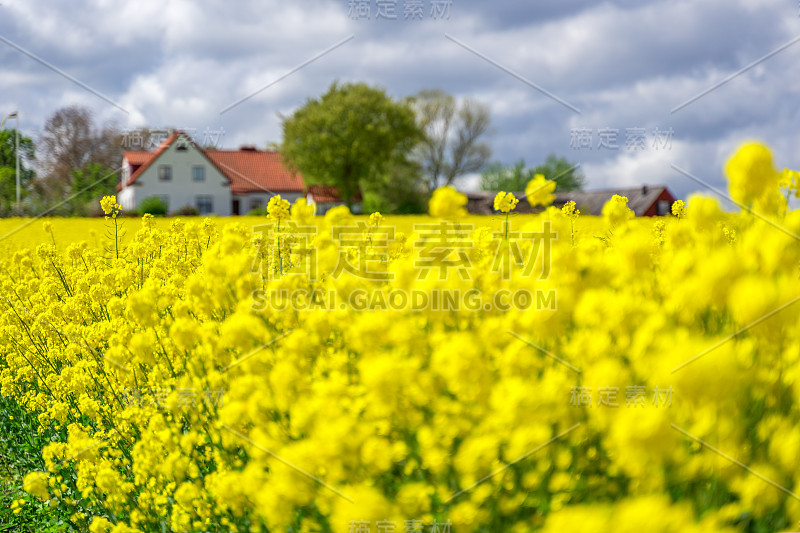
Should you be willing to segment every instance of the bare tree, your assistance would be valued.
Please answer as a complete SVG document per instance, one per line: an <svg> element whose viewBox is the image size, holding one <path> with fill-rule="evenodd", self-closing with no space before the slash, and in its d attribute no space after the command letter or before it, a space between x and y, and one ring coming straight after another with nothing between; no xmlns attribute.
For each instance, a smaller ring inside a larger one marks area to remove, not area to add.
<svg viewBox="0 0 800 533"><path fill-rule="evenodd" d="M491 148L483 139L489 134L491 122L488 107L474 100L465 99L459 103L454 97L438 89L420 91L412 100L419 122L425 133L425 138L416 151L416 159L421 165L425 176L427 188L432 190L442 185L451 185L457 177L482 170L490 159L492 152Z"/></svg>
<svg viewBox="0 0 800 533"><path fill-rule="evenodd" d="M38 145L41 178L37 184L37 191L47 205L71 197L81 191L75 190L76 174L85 173L90 166L96 169L108 169L103 175L108 175L99 186L92 189L97 194L112 191L117 182L117 177L111 173L119 167L122 155L121 136L119 129L112 125L97 127L89 110L79 106L70 106L56 110L47 120ZM85 195L81 195L80 201L86 201Z"/></svg>

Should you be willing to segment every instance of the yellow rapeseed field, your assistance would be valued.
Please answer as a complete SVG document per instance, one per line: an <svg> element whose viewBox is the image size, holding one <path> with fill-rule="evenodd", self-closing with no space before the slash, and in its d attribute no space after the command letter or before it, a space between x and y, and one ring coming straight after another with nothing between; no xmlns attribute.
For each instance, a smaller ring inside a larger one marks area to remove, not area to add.
<svg viewBox="0 0 800 533"><path fill-rule="evenodd" d="M58 246L64 247L75 242L86 241L91 247L102 247L106 241L107 222L102 218L72 218L50 217L37 219L15 218L0 219L0 252L11 253L23 248L36 248L39 244L56 242ZM384 224L408 235L412 234L414 225L431 221L428 215L386 215L384 219ZM232 224L252 227L264 224L264 217L246 216L238 217L211 217L215 225L220 228ZM501 230L504 218L499 216L467 215L460 220L475 227L487 226L495 230ZM600 233L603 229L602 219L591 216L581 216L576 222L576 226L584 234ZM124 244L134 237L141 224L139 218L119 218L124 235L121 242ZM154 228L168 231L174 218L155 217L152 222ZM516 215L512 223L524 222L536 219L534 215L522 214ZM204 217L180 217L182 221L188 224L202 222ZM323 225L323 217L316 217L308 222L318 227ZM368 221L369 215L353 215L354 220ZM635 222L652 225L652 219L641 219ZM53 232L46 231L42 221L48 221Z"/></svg>
<svg viewBox="0 0 800 533"><path fill-rule="evenodd" d="M61 436L43 449L45 469L25 476L28 498L13 502L16 510L38 499L69 510L72 526L91 533L237 531L438 532L564 531L681 532L797 530L800 507L800 211L787 212L783 191L797 191L797 173L775 170L768 150L753 143L742 148L727 165L732 198L743 206L741 213L723 213L715 199L699 196L673 206L674 217L635 220L622 197L611 198L598 219L579 214L573 203L532 216L513 215L518 198L500 192L494 217L465 217L463 196L448 187L434 192L428 217L351 216L345 207L314 218L308 205L272 198L265 218L195 219L120 219L114 197L102 200L107 219L34 221L11 235L21 220L0 222L0 313L0 390ZM552 203L552 185L537 177L525 192L532 204Z"/></svg>

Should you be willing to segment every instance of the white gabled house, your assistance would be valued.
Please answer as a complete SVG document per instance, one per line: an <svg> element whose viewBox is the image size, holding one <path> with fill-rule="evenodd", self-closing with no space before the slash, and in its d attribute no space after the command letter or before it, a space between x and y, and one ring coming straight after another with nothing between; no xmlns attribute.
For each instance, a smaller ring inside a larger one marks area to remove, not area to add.
<svg viewBox="0 0 800 533"><path fill-rule="evenodd" d="M201 215L243 215L253 209L266 206L270 197L278 194L291 202L306 195L306 187L300 174L290 172L283 163L278 152L257 150L253 147L244 147L239 150L205 150L196 145L186 133L176 131L154 151L124 151L122 160L121 181L117 188L118 203L126 210L134 211L143 199L154 196L161 197L167 204L170 212L188 206L197 208Z"/></svg>

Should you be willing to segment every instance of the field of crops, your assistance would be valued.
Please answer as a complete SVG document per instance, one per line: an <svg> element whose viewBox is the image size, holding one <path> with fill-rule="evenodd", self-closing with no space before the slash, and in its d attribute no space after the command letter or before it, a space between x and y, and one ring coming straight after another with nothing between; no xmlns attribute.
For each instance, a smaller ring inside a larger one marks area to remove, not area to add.
<svg viewBox="0 0 800 533"><path fill-rule="evenodd" d="M113 199L103 200L108 219L35 221L4 238L0 264L0 382L4 412L0 431L15 438L30 433L26 446L0 438L7 450L34 450L20 490L1 502L10 531L26 531L26 521L50 512L64 518L47 527L93 532L228 531L474 532L527 531L796 531L800 514L800 262L800 211L788 211L780 188L796 190L797 174L776 172L766 151L753 144L739 151L727 168L732 199L747 207L740 213L722 213L717 200L699 196L674 206L671 218L634 219L623 198L612 198L600 219L578 214L571 205L530 216L514 216L515 199L500 195L495 206L509 216L464 217L462 198L452 190L433 196L430 217L351 217L344 208L313 218L306 207L272 200L268 218L118 220ZM4 236L19 226L18 219L0 222Z"/></svg>
<svg viewBox="0 0 800 533"><path fill-rule="evenodd" d="M75 242L86 241L91 247L102 248L106 242L107 222L102 218L63 218L54 217L39 219L9 218L0 219L0 252L12 254L22 248L34 249L41 243L52 243L56 241L59 246L66 246ZM412 234L414 225L432 221L427 215L386 215L383 220L383 225L391 227L408 235ZM233 224L250 228L265 224L264 217L240 216L242 217L214 217L210 219L218 229ZM504 218L500 216L467 215L459 221L474 227L486 226L497 232L502 228ZM583 216L576 220L576 226L584 235L592 235L603 231L602 221L597 217ZM134 237L141 224L139 218L120 218L124 238L120 241L124 244ZM152 220L153 227L168 232L174 218L159 217ZM179 217L185 224L203 223L204 217ZM514 224L536 219L533 215L514 215ZM315 217L307 222L317 227L324 225L323 217ZM354 220L368 221L368 215L354 215ZM43 221L50 221L50 226L44 226ZM52 233L46 230L45 227L52 229Z"/></svg>

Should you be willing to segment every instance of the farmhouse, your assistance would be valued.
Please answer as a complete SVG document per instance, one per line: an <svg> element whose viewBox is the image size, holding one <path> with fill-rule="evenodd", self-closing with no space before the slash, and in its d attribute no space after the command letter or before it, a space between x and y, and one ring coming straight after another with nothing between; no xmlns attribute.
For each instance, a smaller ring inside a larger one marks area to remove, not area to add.
<svg viewBox="0 0 800 533"><path fill-rule="evenodd" d="M254 209L266 206L271 197L278 194L291 202L305 196L309 202L317 203L317 213L322 214L332 206L343 204L334 187L306 186L300 174L291 172L284 164L279 153L275 151L262 151L248 145L236 150L206 150L198 146L184 132L176 131L154 151L124 151L122 160L121 181L117 188L119 204L126 210L134 211L142 200L149 197L160 197L168 206L170 212L187 206L196 208L201 215L243 215Z"/></svg>
<svg viewBox="0 0 800 533"><path fill-rule="evenodd" d="M603 205L614 195L628 197L628 207L633 210L636 216L663 216L669 214L671 206L676 199L666 186L660 185L642 185L641 187L613 189L603 189L587 191L573 191L556 194L553 205L560 209L567 201L575 201L577 209L583 214L601 216ZM495 193L485 192L467 193L468 199L467 209L470 213L479 214L493 214L493 201ZM520 200L516 212L523 213L529 213L534 211L524 198L524 193L514 193Z"/></svg>

